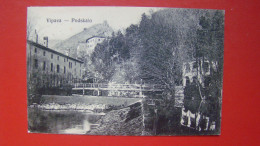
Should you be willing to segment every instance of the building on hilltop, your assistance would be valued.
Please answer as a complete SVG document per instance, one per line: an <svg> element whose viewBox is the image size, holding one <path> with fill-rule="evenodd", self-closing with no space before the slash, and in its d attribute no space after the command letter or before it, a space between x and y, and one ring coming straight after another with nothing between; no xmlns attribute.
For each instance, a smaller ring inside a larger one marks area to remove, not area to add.
<svg viewBox="0 0 260 146"><path fill-rule="evenodd" d="M28 40L27 41L27 79L29 84L38 85L36 86L40 88L43 87L62 87L65 85L71 85L74 83L79 82L82 78L82 72L83 62L74 58L68 56L47 47L47 38L45 38L46 42L46 46L39 44L39 43ZM28 88L30 88L29 85Z"/></svg>
<svg viewBox="0 0 260 146"><path fill-rule="evenodd" d="M99 39L101 40L112 36L113 30L108 24L105 20L104 23L96 24L92 25L91 27L85 28L80 32L75 34L68 38L62 41L61 41L54 46L54 49L64 53L69 53L70 56L75 58L82 57L80 53L79 55L79 51L82 50L87 49L85 46L87 42L85 41L90 38L89 42L92 47L87 47L91 50L93 50L95 48L93 44L91 43L101 43L97 41ZM94 39L98 38L97 39L97 40Z"/></svg>
<svg viewBox="0 0 260 146"><path fill-rule="evenodd" d="M87 41L83 42L80 42L77 47L77 56L81 56L83 54L87 55L91 55L95 48L98 43L102 43L105 39L105 37L101 36L95 36L91 37L85 40Z"/></svg>
<svg viewBox="0 0 260 146"><path fill-rule="evenodd" d="M82 69L84 73L84 78L85 80L92 79L90 80L95 80L96 76L94 72L93 71L93 67L92 63L91 56L94 51L94 50L97 45L98 44L103 42L106 38L107 37L101 36L93 36L81 42L79 42L76 50L77 52L77 57L84 61L83 69ZM86 77L86 73L88 74L87 79Z"/></svg>

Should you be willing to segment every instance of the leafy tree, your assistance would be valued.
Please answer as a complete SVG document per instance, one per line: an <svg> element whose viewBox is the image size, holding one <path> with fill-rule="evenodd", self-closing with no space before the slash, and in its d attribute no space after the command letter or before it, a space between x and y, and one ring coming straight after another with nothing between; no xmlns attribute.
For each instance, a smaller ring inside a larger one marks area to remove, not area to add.
<svg viewBox="0 0 260 146"><path fill-rule="evenodd" d="M213 16L214 17L200 17L200 23L201 29L197 30L198 36L196 52L196 59L200 61L198 62L203 64L205 59L209 60L209 63L211 67L211 73L209 77L207 78L209 79L208 84L209 86L205 88L206 95L211 102L212 106L211 107L215 109L210 111L216 111L210 115L213 117L210 119L214 119L217 121L216 124L216 129L220 129L220 123L221 111L220 113L221 108L222 94L223 60L224 37L224 12L222 11L216 11Z"/></svg>
<svg viewBox="0 0 260 146"><path fill-rule="evenodd" d="M216 11L213 17L200 17L200 23L201 27L202 28L197 31L198 35L196 53L196 59L201 62L199 63L204 63L205 59L209 60L210 66L211 66L210 83L211 88L210 91L215 92L217 92L213 90L219 90L218 93L210 93L215 97L220 97L221 95L222 86L223 66L223 59L224 37L224 13L221 11Z"/></svg>
<svg viewBox="0 0 260 146"><path fill-rule="evenodd" d="M173 69L175 61L173 56L176 49L176 29L174 25L170 25L167 23L165 18L156 15L152 15L151 19L148 19L146 15L143 15L140 24L140 35L142 40L143 46L142 56L141 69L141 76L146 82L150 83L161 84L166 85L168 89L173 89L175 78L174 80L176 70Z"/></svg>

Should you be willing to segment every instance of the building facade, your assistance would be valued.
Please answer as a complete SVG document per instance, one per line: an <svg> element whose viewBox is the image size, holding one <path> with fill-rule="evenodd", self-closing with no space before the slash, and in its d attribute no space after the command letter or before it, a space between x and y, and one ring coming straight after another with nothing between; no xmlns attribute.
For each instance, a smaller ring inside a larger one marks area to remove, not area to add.
<svg viewBox="0 0 260 146"><path fill-rule="evenodd" d="M184 102L183 100L182 113L180 124L185 127L189 128L189 130L209 132L216 130L216 123L218 119L214 112L212 112L212 109L217 109L218 102L217 104L213 99L212 96L209 96L209 83L212 77L211 75L216 71L216 62L207 60L197 59L189 62L185 62L182 67L182 71L183 75L182 75L184 91L183 96Z"/></svg>
<svg viewBox="0 0 260 146"><path fill-rule="evenodd" d="M83 62L74 58L68 56L56 51L49 48L45 46L29 40L27 40L27 77L28 83L30 83L36 85L40 87L60 87L66 85L72 85L72 84L80 81L82 77L82 72Z"/></svg>
<svg viewBox="0 0 260 146"><path fill-rule="evenodd" d="M91 37L85 40L87 41L83 42L79 43L79 44L77 48L77 55L80 56L81 54L90 55L91 55L95 48L98 43L102 43L105 39L105 37L99 36L95 36Z"/></svg>
<svg viewBox="0 0 260 146"><path fill-rule="evenodd" d="M182 70L183 76L182 74L183 79L182 79L184 87L189 84L193 82L196 80L203 86L204 86L204 82L207 77L211 74L211 68L215 69L214 68L214 66L211 67L209 61L207 60L203 60L205 61L195 61L185 62L183 65ZM211 64L214 65L214 63Z"/></svg>

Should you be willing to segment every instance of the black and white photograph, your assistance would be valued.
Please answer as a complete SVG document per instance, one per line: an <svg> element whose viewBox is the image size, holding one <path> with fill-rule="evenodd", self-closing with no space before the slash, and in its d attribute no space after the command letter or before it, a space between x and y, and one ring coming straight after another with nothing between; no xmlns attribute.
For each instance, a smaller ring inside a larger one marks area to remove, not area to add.
<svg viewBox="0 0 260 146"><path fill-rule="evenodd" d="M149 7L101 7L97 6L75 7L27 7L27 38L26 46L27 68L27 105L28 133L63 134L137 136L163 136L186 135L221 135L222 90L223 80L224 50L224 10L175 8Z"/></svg>

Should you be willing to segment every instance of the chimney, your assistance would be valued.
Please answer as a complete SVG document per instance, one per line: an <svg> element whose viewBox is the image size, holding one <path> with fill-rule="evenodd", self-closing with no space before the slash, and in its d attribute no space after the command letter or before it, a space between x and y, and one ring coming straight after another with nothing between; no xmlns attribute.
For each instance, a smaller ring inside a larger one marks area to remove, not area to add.
<svg viewBox="0 0 260 146"><path fill-rule="evenodd" d="M69 51L67 49L65 52L65 55L69 56Z"/></svg>
<svg viewBox="0 0 260 146"><path fill-rule="evenodd" d="M103 23L104 26L108 26L108 23L106 19Z"/></svg>
<svg viewBox="0 0 260 146"><path fill-rule="evenodd" d="M36 28L35 31L35 42L38 43L38 36Z"/></svg>
<svg viewBox="0 0 260 146"><path fill-rule="evenodd" d="M48 37L46 35L43 39L44 40L44 44L47 48L48 46Z"/></svg>

